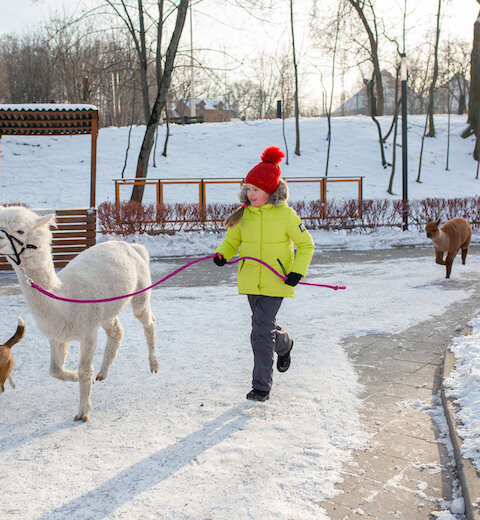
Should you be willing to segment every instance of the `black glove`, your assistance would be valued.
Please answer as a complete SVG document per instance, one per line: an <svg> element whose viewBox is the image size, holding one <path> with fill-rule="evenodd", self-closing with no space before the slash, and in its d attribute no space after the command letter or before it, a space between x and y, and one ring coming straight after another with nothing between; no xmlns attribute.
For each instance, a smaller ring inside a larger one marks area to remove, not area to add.
<svg viewBox="0 0 480 520"><path fill-rule="evenodd" d="M299 274L294 272L290 272L287 276L286 280L283 282L287 285L294 287L298 284L302 277L303 276Z"/></svg>
<svg viewBox="0 0 480 520"><path fill-rule="evenodd" d="M226 264L227 260L220 254L216 255L218 256L213 257L213 262L218 266L223 266Z"/></svg>

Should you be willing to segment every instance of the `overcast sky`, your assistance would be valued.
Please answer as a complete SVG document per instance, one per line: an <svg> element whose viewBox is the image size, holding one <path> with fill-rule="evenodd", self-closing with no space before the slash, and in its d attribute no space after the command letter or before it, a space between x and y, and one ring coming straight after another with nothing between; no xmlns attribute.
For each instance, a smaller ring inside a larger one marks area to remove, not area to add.
<svg viewBox="0 0 480 520"><path fill-rule="evenodd" d="M96 0L0 0L0 34L11 32L26 32L40 22L46 19L57 10L63 10L70 13L77 9L80 3L94 5ZM445 30L460 36L471 37L472 31L472 25L479 11L479 4L474 0L443 0L442 8L445 14L444 25ZM415 16L423 23L423 18L430 13L434 16L438 4L437 0L408 0L408 9L415 9ZM215 16L223 2L219 0L215 1L208 0L199 4L198 9L205 12L210 11L211 15ZM388 12L398 11L404 0L382 0L376 3ZM303 9L311 4L310 0L294 0L295 10L301 13ZM245 33L252 34L246 28ZM236 20L230 20L234 25Z"/></svg>
<svg viewBox="0 0 480 520"><path fill-rule="evenodd" d="M279 55L281 50L289 49L290 36L288 0L278 0L279 7L264 16L268 21L248 17L242 9L232 10L231 5L227 8L224 0L195 0L193 21L194 30L194 47L202 49L215 49L224 51L245 63L247 67L259 53L260 48L273 55ZM91 6L100 3L100 0L0 0L0 35L11 32L24 33L33 30L37 24L46 20L56 12L64 11L70 14L77 12L85 5ZM480 7L476 0L442 0L442 39L455 38L472 39L474 22L478 14ZM438 0L407 0L407 23L410 27L407 46L413 47L417 38L424 38L426 34L431 34L433 39ZM294 0L295 19L297 47L304 73L315 75L316 67L323 58L315 55L311 43L307 41L309 11L313 0ZM394 32L398 27L397 38L400 34L401 16L404 0L377 0L377 14L389 22L389 31ZM221 54L212 52L207 57L209 66L221 67L226 64L226 58ZM189 45L189 27L187 24L182 39L184 45ZM331 65L326 60L323 73L327 75ZM317 0L320 5L332 4L332 0ZM348 90L357 79L349 79L350 85L344 85ZM318 78L313 80L314 90L318 90ZM258 17L262 18L262 13L258 13Z"/></svg>

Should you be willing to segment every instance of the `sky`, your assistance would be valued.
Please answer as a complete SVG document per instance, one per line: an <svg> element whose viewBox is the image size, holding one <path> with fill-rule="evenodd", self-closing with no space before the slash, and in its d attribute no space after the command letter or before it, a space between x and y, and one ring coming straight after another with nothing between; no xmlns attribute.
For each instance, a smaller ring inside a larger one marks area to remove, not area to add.
<svg viewBox="0 0 480 520"><path fill-rule="evenodd" d="M96 0L83 0L79 2L68 0L0 0L1 13L0 22L0 34L11 32L26 32L38 23L43 21L56 11L61 10L71 13L81 5L96 5ZM447 31L460 36L470 37L472 33L472 26L479 10L478 3L474 0L443 0L442 9L446 16L444 26ZM204 12L204 21L193 21L200 25L199 29L211 38L211 17L216 17L222 22L222 12L217 2L210 0L201 3L195 8L200 12ZM409 0L408 10L416 20L422 23L424 17L436 12L437 0L426 0L420 3ZM379 4L388 12L397 12L404 3L400 0L384 0ZM296 13L305 14L304 10L310 7L310 1L296 0L294 5ZM219 29L214 31L223 38L231 39L233 35L231 30L227 29L223 31ZM242 31L244 35L251 34L251 25ZM242 18L235 20L229 20L232 27ZM240 30L237 25L235 32Z"/></svg>
<svg viewBox="0 0 480 520"><path fill-rule="evenodd" d="M243 78L256 74L258 66L255 61L262 50L272 59L277 59L282 55L290 52L290 20L287 0L278 1L276 9L255 13L254 17L248 15L244 9L214 0L194 0L193 21L194 49L198 49L197 55L204 65L211 67L215 70L227 69L220 81L232 83L239 75ZM301 77L303 98L319 103L320 74L329 92L331 63L330 57L316 51L316 45L312 43L309 33L312 0L294 0L297 54ZM95 0L0 0L1 13L0 20L0 35L11 32L19 34L27 33L55 13L79 13L83 7L91 7L101 3ZM478 14L479 6L475 0L442 0L442 26L441 39L463 38L471 41L473 32L473 24ZM407 47L413 48L427 34L433 38L438 0L407 0L408 22L409 30ZM377 15L385 18L389 35L398 38L400 34L402 10L405 0L377 0ZM348 95L355 91L365 72L360 72L356 67L342 76L342 90L346 90ZM331 14L333 0L317 0L321 15L327 17ZM183 45L190 46L190 30L187 24L182 39ZM389 55L395 51L384 44L383 52ZM223 85L217 85L218 90L223 91Z"/></svg>

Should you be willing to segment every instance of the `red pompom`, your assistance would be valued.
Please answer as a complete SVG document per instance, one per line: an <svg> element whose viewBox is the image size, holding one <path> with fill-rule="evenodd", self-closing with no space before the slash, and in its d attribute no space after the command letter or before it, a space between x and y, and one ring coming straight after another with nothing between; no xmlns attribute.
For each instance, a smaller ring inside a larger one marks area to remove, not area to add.
<svg viewBox="0 0 480 520"><path fill-rule="evenodd" d="M285 155L278 147L274 146L270 146L264 150L261 156L261 161L269 163L276 165L278 165L285 156Z"/></svg>

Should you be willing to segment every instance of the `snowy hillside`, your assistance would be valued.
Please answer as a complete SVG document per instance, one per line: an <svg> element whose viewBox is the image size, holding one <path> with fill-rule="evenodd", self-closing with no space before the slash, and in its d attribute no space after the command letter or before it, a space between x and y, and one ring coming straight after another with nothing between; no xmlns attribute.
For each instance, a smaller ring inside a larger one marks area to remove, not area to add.
<svg viewBox="0 0 480 520"><path fill-rule="evenodd" d="M32 207L76 207L89 205L90 136L35 137L10 136L2 138L0 165L0 200L4 202L23 202ZM156 168L150 167L149 177L205 177L243 177L258 160L265 146L275 144L284 149L281 119L260 121L192 125L188 126L172 125L167 158L161 156L165 127L160 127ZM429 197L455 197L472 196L479 193L480 181L475 180L476 164L472 158L473 138L463 139L459 136L466 125L466 116L451 116L450 169L445 171L447 136L447 115L435 116L437 137L425 141L421 184L416 182L420 144L425 116L409 116L409 197L414 200ZM390 171L381 167L376 127L370 118L363 116L332 119L333 137L329 172L331 176L365 176L364 198L393 198L386 193ZM293 153L295 143L293 118L285 122L289 151L289 164L282 164L284 178L299 176L323 176L325 170L327 121L321 117L301 120L301 157L296 157ZM105 128L100 131L98 145L97 203L115 198L113 179L121 176L128 139L128 128ZM199 189L193 185L187 188L169 186L165 190L165 202L182 201L197 202ZM144 127L135 127L132 133L128 164L124 176L129 179L134 176L138 151L144 134ZM234 202L239 188L233 184L222 187L208 186L207 202ZM328 197L356 198L356 184L329 185ZM292 199L318 197L317 185L292 185ZM394 185L395 198L401 197L401 147L397 151L397 169ZM385 133L390 126L391 117L380 118ZM146 189L146 201L154 200L154 188ZM387 161L392 159L392 145L386 144ZM122 188L121 198L129 199L130 188Z"/></svg>

